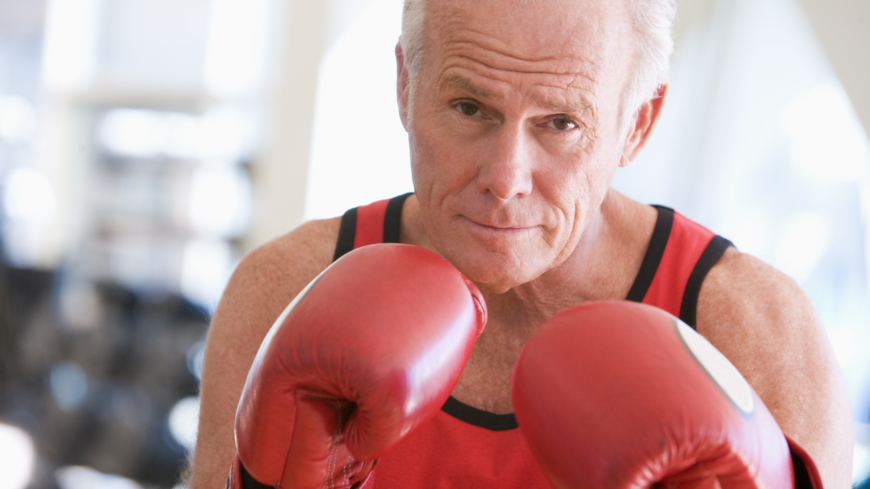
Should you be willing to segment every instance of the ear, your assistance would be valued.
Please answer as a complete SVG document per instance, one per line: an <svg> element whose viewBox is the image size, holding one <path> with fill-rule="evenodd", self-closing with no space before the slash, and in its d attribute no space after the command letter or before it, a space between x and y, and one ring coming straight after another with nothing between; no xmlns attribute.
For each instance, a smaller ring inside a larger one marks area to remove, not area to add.
<svg viewBox="0 0 870 489"><path fill-rule="evenodd" d="M410 90L408 69L404 61L404 56L400 41L396 46L395 51L397 66L397 98L400 118L403 125L407 131L407 124L409 97L409 90Z"/></svg>
<svg viewBox="0 0 870 489"><path fill-rule="evenodd" d="M656 96L643 104L634 116L633 127L628 134L619 165L621 167L625 167L636 158L646 143L661 114L668 88L667 84L660 86Z"/></svg>

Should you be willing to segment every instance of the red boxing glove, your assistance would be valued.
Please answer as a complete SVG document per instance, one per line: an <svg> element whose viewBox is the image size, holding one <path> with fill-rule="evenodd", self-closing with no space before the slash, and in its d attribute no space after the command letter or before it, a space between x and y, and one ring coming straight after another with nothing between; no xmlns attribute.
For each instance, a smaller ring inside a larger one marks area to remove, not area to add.
<svg viewBox="0 0 870 489"><path fill-rule="evenodd" d="M524 348L512 374L512 398L517 422L541 467L556 487L618 489L660 487L719 488L779 488L822 487L818 471L806 453L784 436L770 412L732 364L706 340L682 322L658 308L626 302L598 302L571 307L550 318ZM795 458L794 472L789 450Z"/></svg>
<svg viewBox="0 0 870 489"><path fill-rule="evenodd" d="M296 489L367 487L375 462L401 438L440 409L457 382L486 321L486 308L479 290L446 260L422 247L394 244L377 244L354 250L334 263L300 293L277 320L263 342L249 372L236 415L235 430L237 454L230 478L231 487L244 487L242 480L250 476L262 485Z"/></svg>

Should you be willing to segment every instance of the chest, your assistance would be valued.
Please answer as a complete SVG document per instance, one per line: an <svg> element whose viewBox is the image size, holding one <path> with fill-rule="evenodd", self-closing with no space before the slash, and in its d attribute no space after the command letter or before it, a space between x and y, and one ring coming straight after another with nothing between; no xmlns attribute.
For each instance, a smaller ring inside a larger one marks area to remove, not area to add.
<svg viewBox="0 0 870 489"><path fill-rule="evenodd" d="M534 328L526 328L522 331L500 328L501 325L490 323L476 343L475 348L452 394L454 398L467 405L497 414L505 414L513 412L510 394L510 380L512 368L519 356L525 343L530 337Z"/></svg>

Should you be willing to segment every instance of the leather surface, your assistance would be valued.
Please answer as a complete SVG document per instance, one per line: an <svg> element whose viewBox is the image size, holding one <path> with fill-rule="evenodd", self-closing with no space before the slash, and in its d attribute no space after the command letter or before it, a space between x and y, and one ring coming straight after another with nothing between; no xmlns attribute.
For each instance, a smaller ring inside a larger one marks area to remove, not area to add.
<svg viewBox="0 0 870 489"><path fill-rule="evenodd" d="M439 410L457 382L486 320L486 309L480 291L444 259L422 248L398 244L376 244L352 251L334 263L294 299L267 335L251 367L236 415L236 441L239 458L251 475L262 484L298 489L364 486L377 458L384 454L400 439Z"/></svg>
<svg viewBox="0 0 870 489"><path fill-rule="evenodd" d="M516 418L535 457L556 487L617 489L659 487L700 488L794 488L788 443L772 416L746 381L744 394L752 396L748 404L735 398L735 389L724 384L715 364L725 358L717 350L692 349L688 344L707 341L684 336L695 332L662 310L646 305L615 301L579 305L558 313L527 343L513 371L512 394Z"/></svg>

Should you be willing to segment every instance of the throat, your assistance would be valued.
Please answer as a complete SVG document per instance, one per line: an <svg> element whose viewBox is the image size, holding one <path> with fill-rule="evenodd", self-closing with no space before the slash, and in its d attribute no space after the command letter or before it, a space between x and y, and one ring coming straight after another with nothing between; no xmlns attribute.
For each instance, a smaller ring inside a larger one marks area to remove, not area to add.
<svg viewBox="0 0 870 489"><path fill-rule="evenodd" d="M486 372L480 369L467 367L462 377L452 392L452 396L460 402L472 407L495 414L511 414L513 410L510 393L510 370L497 372Z"/></svg>
<svg viewBox="0 0 870 489"><path fill-rule="evenodd" d="M512 369L522 350L523 346L543 321L535 321L536 325L528 324L521 328L513 327L498 319L498 314L491 316L486 328L477 341L471 356L452 394L455 399L475 408L497 414L507 414L513 412L511 397L510 382Z"/></svg>

